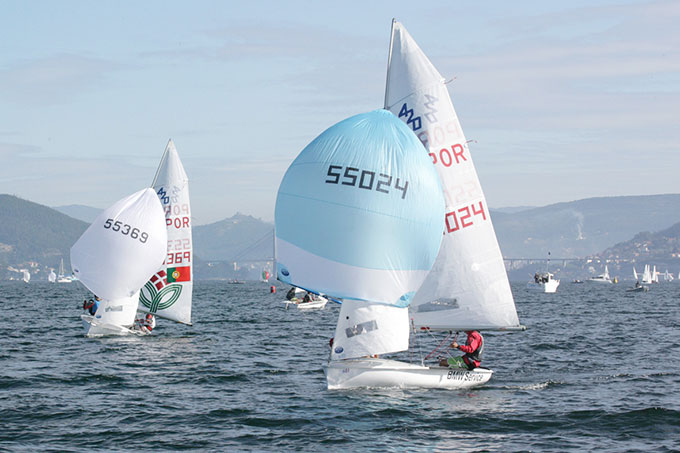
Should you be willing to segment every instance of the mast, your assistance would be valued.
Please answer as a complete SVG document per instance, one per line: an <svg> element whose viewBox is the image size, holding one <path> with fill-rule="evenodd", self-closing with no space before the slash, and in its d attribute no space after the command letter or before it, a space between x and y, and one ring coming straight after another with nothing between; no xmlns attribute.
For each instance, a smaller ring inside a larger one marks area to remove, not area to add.
<svg viewBox="0 0 680 453"><path fill-rule="evenodd" d="M385 97L384 102L384 108L388 110L388 101L390 81L390 68L392 56L394 35L394 32L396 20L394 17L391 24L390 44L389 47L387 68Z"/></svg>

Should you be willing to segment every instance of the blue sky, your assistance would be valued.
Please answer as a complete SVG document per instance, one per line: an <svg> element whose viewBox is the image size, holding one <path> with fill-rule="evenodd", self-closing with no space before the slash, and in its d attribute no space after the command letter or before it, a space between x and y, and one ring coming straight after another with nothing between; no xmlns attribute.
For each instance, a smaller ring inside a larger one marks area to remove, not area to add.
<svg viewBox="0 0 680 453"><path fill-rule="evenodd" d="M194 222L200 225L231 216L237 211L272 221L276 193L283 174L301 149L326 128L348 116L382 107L391 17L399 19L446 78L457 78L448 86L467 138L477 141L470 148L490 207L541 205L589 197L679 192L680 144L680 1L449 1L239 2L215 1L0 1L0 191L48 205L82 204L102 208L151 183L168 137L174 140L190 179Z"/></svg>

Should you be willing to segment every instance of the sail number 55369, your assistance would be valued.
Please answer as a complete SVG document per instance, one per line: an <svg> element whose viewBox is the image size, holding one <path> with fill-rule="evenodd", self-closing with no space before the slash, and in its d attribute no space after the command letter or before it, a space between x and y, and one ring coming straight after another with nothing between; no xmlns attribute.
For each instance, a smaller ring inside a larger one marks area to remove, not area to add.
<svg viewBox="0 0 680 453"><path fill-rule="evenodd" d="M124 235L128 236L133 239L138 239L142 243L146 243L148 239L148 233L144 232L141 232L138 228L134 228L127 224L124 224L120 221L115 221L115 223L113 219L107 219L104 225L104 229L110 229L113 231L119 232Z"/></svg>
<svg viewBox="0 0 680 453"><path fill-rule="evenodd" d="M327 174L330 178L325 180L325 183L355 186L361 189L369 190L373 190L384 193L389 193L394 178L392 176L382 173L377 174L373 171L363 170L352 167L345 167L338 165L330 165ZM402 187L400 178L396 178L394 185L394 189L401 191L401 198L404 199L408 189L409 181L404 181Z"/></svg>

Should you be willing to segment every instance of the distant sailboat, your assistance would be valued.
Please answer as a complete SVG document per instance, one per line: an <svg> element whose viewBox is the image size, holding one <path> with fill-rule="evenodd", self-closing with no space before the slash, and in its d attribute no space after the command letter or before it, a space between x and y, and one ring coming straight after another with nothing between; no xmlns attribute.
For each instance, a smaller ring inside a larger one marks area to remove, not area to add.
<svg viewBox="0 0 680 453"><path fill-rule="evenodd" d="M164 210L167 238L167 253L165 261L140 291L138 310L142 312L151 313L159 317L186 324L191 325L193 278L193 248L191 222L191 212L188 179L173 141L169 140L160 162L152 186Z"/></svg>
<svg viewBox="0 0 680 453"><path fill-rule="evenodd" d="M71 248L71 261L74 273L89 290L103 299L94 316L81 315L86 336L116 335L135 333L131 330L135 317L140 289L164 261L167 250L167 233L164 213L154 189L147 188L120 200L100 214Z"/></svg>
<svg viewBox="0 0 680 453"><path fill-rule="evenodd" d="M48 275L48 282L53 283L55 283L57 279L57 274L53 271L55 270L51 269L49 274Z"/></svg>
<svg viewBox="0 0 680 453"><path fill-rule="evenodd" d="M604 273L594 277L589 278L587 281L593 283L599 283L612 284L613 282L610 277L607 264L605 267Z"/></svg>
<svg viewBox="0 0 680 453"><path fill-rule="evenodd" d="M645 284L652 284L653 282L653 278L650 270L650 266L648 265L649 264L645 265L642 277L642 283Z"/></svg>
<svg viewBox="0 0 680 453"><path fill-rule="evenodd" d="M633 267L633 274L634 280L639 281L639 277L637 272L634 266Z"/></svg>
<svg viewBox="0 0 680 453"><path fill-rule="evenodd" d="M59 270L59 274L57 276L57 283L70 283L74 280L73 276L67 276L65 275L64 262L63 258L61 258Z"/></svg>
<svg viewBox="0 0 680 453"><path fill-rule="evenodd" d="M25 283L29 283L31 278L31 275L29 271L24 269L23 271L22 269L22 279Z"/></svg>

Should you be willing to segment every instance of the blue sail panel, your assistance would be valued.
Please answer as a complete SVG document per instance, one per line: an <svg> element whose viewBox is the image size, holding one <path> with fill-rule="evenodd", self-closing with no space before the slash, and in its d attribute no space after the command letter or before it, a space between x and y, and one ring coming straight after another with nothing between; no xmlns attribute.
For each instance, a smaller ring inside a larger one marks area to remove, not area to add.
<svg viewBox="0 0 680 453"><path fill-rule="evenodd" d="M329 128L307 146L293 162L283 178L277 198L275 218L279 277L283 281L334 296L405 306L419 286L435 260L442 239L444 204L439 178L420 141L399 119L385 109L351 117Z"/></svg>

